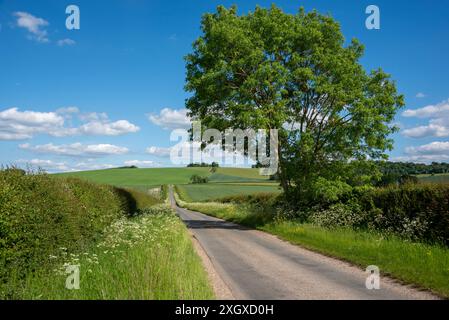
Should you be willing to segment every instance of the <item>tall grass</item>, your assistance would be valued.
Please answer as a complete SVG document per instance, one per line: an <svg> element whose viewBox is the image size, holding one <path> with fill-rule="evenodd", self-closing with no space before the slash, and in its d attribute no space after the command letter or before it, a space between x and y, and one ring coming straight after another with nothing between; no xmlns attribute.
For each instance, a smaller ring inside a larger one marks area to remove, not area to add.
<svg viewBox="0 0 449 320"><path fill-rule="evenodd" d="M57 258L59 268L50 272L42 272L28 278L22 293L23 297L30 299L209 299L213 298L213 293L208 283L206 274L199 258L194 251L190 238L184 225L169 207L165 205L143 210L141 215L131 218L122 218L106 229L103 240L84 253L70 257L61 251ZM69 290L65 288L66 277L64 264L80 264L80 290Z"/></svg>
<svg viewBox="0 0 449 320"><path fill-rule="evenodd" d="M17 294L17 286L31 273L52 268L55 262L53 258L61 247L65 247L68 254L75 254L83 251L100 238L104 229L114 221L126 215L131 215L135 213L139 206L157 202L153 199L146 199L136 191L129 191L108 186L95 184L75 178L58 178L42 173L29 173L13 168L0 171L0 298L21 298Z"/></svg>

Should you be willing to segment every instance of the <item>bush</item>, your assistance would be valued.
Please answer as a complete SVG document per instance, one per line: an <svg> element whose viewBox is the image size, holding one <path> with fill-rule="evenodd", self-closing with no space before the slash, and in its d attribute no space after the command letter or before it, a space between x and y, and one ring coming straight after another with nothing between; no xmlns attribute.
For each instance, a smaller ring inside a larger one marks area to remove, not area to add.
<svg viewBox="0 0 449 320"><path fill-rule="evenodd" d="M191 184L204 184L209 182L209 178L207 177L203 177L196 174L195 174L191 176L190 181Z"/></svg>
<svg viewBox="0 0 449 320"><path fill-rule="evenodd" d="M361 195L359 200L362 210L369 213L374 229L390 231L403 236L416 240L441 243L449 245L449 186L445 185L408 184L408 185L375 189Z"/></svg>
<svg viewBox="0 0 449 320"><path fill-rule="evenodd" d="M444 185L407 184L400 186L391 186L383 188L356 188L340 196L339 202L327 205L325 201L316 207L308 217L309 221L315 224L329 228L343 226L373 230L391 234L395 234L410 240L449 245L449 186Z"/></svg>
<svg viewBox="0 0 449 320"><path fill-rule="evenodd" d="M33 174L25 174L18 170L1 170L0 175L0 297L10 297L14 293L10 282L19 281L29 272L39 268L45 268L52 265L51 257L61 247L66 248L69 254L82 250L91 244L101 233L106 226L124 214L132 214L138 206L137 202L129 191L108 186L94 184L86 181L73 178L62 178L48 175L43 173Z"/></svg>
<svg viewBox="0 0 449 320"><path fill-rule="evenodd" d="M310 216L310 222L316 225L321 226L326 228L345 227L350 227L356 229L365 226L366 220L360 209L359 205L355 203L349 204L338 203L329 207L328 209L324 210L318 210L313 212Z"/></svg>

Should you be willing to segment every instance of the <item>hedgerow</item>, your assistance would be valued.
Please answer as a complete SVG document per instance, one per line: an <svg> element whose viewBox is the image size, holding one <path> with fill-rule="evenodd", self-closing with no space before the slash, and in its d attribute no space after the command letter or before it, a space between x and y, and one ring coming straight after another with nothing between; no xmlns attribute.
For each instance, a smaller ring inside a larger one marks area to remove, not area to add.
<svg viewBox="0 0 449 320"><path fill-rule="evenodd" d="M103 230L114 221L124 215L132 215L143 200L136 192L103 185L94 184L80 179L55 177L44 173L28 173L14 168L0 171L0 297L7 298L13 296L18 284L28 273L38 269L52 267L52 256L63 247L69 254L78 252L87 247L100 236Z"/></svg>

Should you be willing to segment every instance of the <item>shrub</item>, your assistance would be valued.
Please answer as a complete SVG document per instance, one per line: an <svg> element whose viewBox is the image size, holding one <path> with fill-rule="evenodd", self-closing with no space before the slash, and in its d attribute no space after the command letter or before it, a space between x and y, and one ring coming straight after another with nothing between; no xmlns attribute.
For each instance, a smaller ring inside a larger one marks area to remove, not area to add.
<svg viewBox="0 0 449 320"><path fill-rule="evenodd" d="M366 225L366 217L363 215L359 205L356 203L346 204L338 203L331 206L325 210L318 210L313 212L310 216L310 222L316 225L328 228L341 227L345 227L358 228L362 227Z"/></svg>
<svg viewBox="0 0 449 320"><path fill-rule="evenodd" d="M138 206L137 202L129 191L108 186L94 184L86 181L73 178L62 178L48 175L43 173L33 174L25 174L17 170L1 170L0 175L0 297L11 297L14 292L10 284L15 281L20 281L29 272L39 268L44 268L52 265L51 257L61 247L66 248L69 254L82 250L91 244L101 233L106 226L124 214L131 214Z"/></svg>
<svg viewBox="0 0 449 320"><path fill-rule="evenodd" d="M395 234L407 239L424 242L437 243L449 245L449 186L441 185L407 184L400 186L392 186L381 188L356 188L340 196L339 202L327 206L325 201L316 207L308 217L309 221L315 224L329 228L343 226L373 230L391 234Z"/></svg>
<svg viewBox="0 0 449 320"><path fill-rule="evenodd" d="M370 213L372 226L379 230L387 230L411 239L442 243L449 246L449 186L445 185L417 184L407 184L407 185L375 189L360 195L359 200L363 211Z"/></svg>
<svg viewBox="0 0 449 320"><path fill-rule="evenodd" d="M344 182L336 180L335 181L322 178L318 178L313 184L312 188L312 196L313 202L326 204L338 201L340 197L352 190L352 187Z"/></svg>
<svg viewBox="0 0 449 320"><path fill-rule="evenodd" d="M196 174L195 174L190 177L190 183L193 184L204 184L209 182L209 178L207 177L203 177Z"/></svg>

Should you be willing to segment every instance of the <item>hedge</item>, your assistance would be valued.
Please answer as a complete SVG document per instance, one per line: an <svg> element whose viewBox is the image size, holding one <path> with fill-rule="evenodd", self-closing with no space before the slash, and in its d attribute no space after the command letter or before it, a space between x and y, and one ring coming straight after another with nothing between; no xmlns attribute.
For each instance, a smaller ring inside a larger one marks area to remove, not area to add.
<svg viewBox="0 0 449 320"><path fill-rule="evenodd" d="M0 170L0 297L7 298L11 296L14 287L13 282L21 281L28 273L36 269L50 267L52 263L52 256L63 247L68 254L83 251L98 237L106 226L124 214L133 214L137 207L136 199L129 191L108 186L95 184L75 178L61 178L42 173L32 174L25 174L22 170L12 169Z"/></svg>

